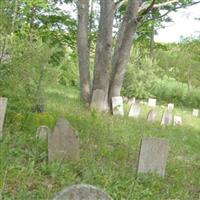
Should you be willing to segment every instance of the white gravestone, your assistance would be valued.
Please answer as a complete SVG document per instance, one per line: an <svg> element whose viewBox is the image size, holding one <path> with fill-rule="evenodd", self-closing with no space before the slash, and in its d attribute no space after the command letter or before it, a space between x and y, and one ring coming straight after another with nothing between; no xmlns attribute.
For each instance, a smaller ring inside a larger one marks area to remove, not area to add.
<svg viewBox="0 0 200 200"><path fill-rule="evenodd" d="M172 123L173 117L172 113L169 111L164 111L162 117L161 121L161 125L170 125Z"/></svg>
<svg viewBox="0 0 200 200"><path fill-rule="evenodd" d="M7 98L1 97L0 98L0 140L2 140L3 134L3 128L6 111L7 105Z"/></svg>
<svg viewBox="0 0 200 200"><path fill-rule="evenodd" d="M174 116L174 125L177 126L181 126L182 124L182 117L180 116Z"/></svg>
<svg viewBox="0 0 200 200"><path fill-rule="evenodd" d="M149 98L148 101L148 106L151 107L156 107L156 104L157 100L152 98Z"/></svg>
<svg viewBox="0 0 200 200"><path fill-rule="evenodd" d="M172 111L174 108L174 104L170 103L169 103L167 107L168 109L168 110Z"/></svg>
<svg viewBox="0 0 200 200"><path fill-rule="evenodd" d="M41 140L47 140L48 138L48 134L50 133L50 129L46 126L42 125L44 126L41 126L37 128L36 137L37 138Z"/></svg>
<svg viewBox="0 0 200 200"><path fill-rule="evenodd" d="M168 143L167 141L163 139L151 138L143 138L141 142L140 152L139 157L138 167L137 172L140 173L156 173L163 177L164 177L165 173L166 164L169 147L168 149Z"/></svg>
<svg viewBox="0 0 200 200"><path fill-rule="evenodd" d="M120 115L124 116L124 111L123 102L123 98L120 96L116 96L118 97L112 97L112 107L113 115Z"/></svg>
<svg viewBox="0 0 200 200"><path fill-rule="evenodd" d="M129 112L129 116L128 114L129 117L138 118L140 114L140 108L139 104L132 104Z"/></svg>
<svg viewBox="0 0 200 200"><path fill-rule="evenodd" d="M193 109L192 116L197 117L198 117L199 113L199 110L197 109Z"/></svg>
<svg viewBox="0 0 200 200"><path fill-rule="evenodd" d="M155 122L156 120L156 114L157 114L155 110L153 109L151 110L150 110L147 116L147 121L150 122Z"/></svg>

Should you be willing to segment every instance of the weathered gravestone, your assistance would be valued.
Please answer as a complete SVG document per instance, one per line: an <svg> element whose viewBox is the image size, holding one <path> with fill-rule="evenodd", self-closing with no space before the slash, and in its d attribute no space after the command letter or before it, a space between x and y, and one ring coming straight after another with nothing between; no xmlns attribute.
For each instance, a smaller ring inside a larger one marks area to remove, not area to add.
<svg viewBox="0 0 200 200"><path fill-rule="evenodd" d="M199 113L199 110L197 109L193 109L192 116L197 117L198 117Z"/></svg>
<svg viewBox="0 0 200 200"><path fill-rule="evenodd" d="M79 137L71 127L68 121L64 119L58 119L58 120L53 131L48 137L48 158L49 162L56 160L61 161L70 160L75 161L79 160Z"/></svg>
<svg viewBox="0 0 200 200"><path fill-rule="evenodd" d="M37 138L43 140L47 140L48 136L49 132L50 134L50 129L46 126L41 126L37 128L36 137Z"/></svg>
<svg viewBox="0 0 200 200"><path fill-rule="evenodd" d="M156 104L157 100L152 98L149 98L148 101L148 106L151 107L156 107Z"/></svg>
<svg viewBox="0 0 200 200"><path fill-rule="evenodd" d="M129 112L129 117L138 118L140 114L140 108L139 104L132 104Z"/></svg>
<svg viewBox="0 0 200 200"><path fill-rule="evenodd" d="M174 108L174 104L170 103L169 103L167 107L168 110L172 111Z"/></svg>
<svg viewBox="0 0 200 200"><path fill-rule="evenodd" d="M123 100L121 96L115 96L117 97L112 97L112 107L113 115L122 115L123 116L124 115Z"/></svg>
<svg viewBox="0 0 200 200"><path fill-rule="evenodd" d="M93 186L84 184L80 184L78 185L74 185L70 187L65 188L65 189L57 194L53 199L54 200L111 200L113 199L106 194L106 193L99 189Z"/></svg>
<svg viewBox="0 0 200 200"><path fill-rule="evenodd" d="M7 102L7 98L1 97L0 98L0 141L2 139L3 135L3 126L6 112Z"/></svg>
<svg viewBox="0 0 200 200"><path fill-rule="evenodd" d="M166 164L168 152L168 143L167 141L163 139L151 138L143 138L141 142L141 144L139 156L138 167L137 172L140 173L156 173L163 177L164 177L165 173Z"/></svg>
<svg viewBox="0 0 200 200"><path fill-rule="evenodd" d="M170 125L172 123L173 117L172 113L169 111L164 111L162 117L161 121L161 125Z"/></svg>
<svg viewBox="0 0 200 200"><path fill-rule="evenodd" d="M92 109L94 109L98 111L102 111L106 110L105 99L105 93L104 91L100 89L95 89L97 90L94 90L92 97L91 104L92 105L90 105Z"/></svg>
<svg viewBox="0 0 200 200"><path fill-rule="evenodd" d="M156 114L157 114L155 110L153 109L151 109L148 114L147 117L147 121L150 122L155 122L156 118Z"/></svg>
<svg viewBox="0 0 200 200"><path fill-rule="evenodd" d="M182 124L182 117L180 116L174 116L174 125L177 126L181 126Z"/></svg>

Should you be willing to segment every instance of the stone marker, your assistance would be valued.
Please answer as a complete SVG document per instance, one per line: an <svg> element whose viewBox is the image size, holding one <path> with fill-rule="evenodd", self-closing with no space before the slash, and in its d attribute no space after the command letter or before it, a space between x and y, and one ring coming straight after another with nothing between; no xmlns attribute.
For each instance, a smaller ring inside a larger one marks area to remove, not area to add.
<svg viewBox="0 0 200 200"><path fill-rule="evenodd" d="M148 106L151 107L156 107L156 104L157 100L152 98L149 98L148 101Z"/></svg>
<svg viewBox="0 0 200 200"><path fill-rule="evenodd" d="M174 125L177 126L181 126L182 124L182 117L180 116L174 116Z"/></svg>
<svg viewBox="0 0 200 200"><path fill-rule="evenodd" d="M36 134L36 138L43 140L47 140L48 136L49 132L50 134L50 129L46 126L43 125L43 126L38 127L37 130Z"/></svg>
<svg viewBox="0 0 200 200"><path fill-rule="evenodd" d="M129 117L138 118L140 114L140 108L139 104L132 104L129 112Z"/></svg>
<svg viewBox="0 0 200 200"><path fill-rule="evenodd" d="M168 143L167 141L163 139L151 138L143 138L141 142L140 152L139 157L138 167L137 172L140 173L156 173L163 177L164 177L168 151Z"/></svg>
<svg viewBox="0 0 200 200"><path fill-rule="evenodd" d="M167 107L169 111L172 111L174 108L174 104L170 103L169 103Z"/></svg>
<svg viewBox="0 0 200 200"><path fill-rule="evenodd" d="M3 134L3 126L6 112L7 104L7 98L1 97L0 98L0 140L2 140Z"/></svg>
<svg viewBox="0 0 200 200"><path fill-rule="evenodd" d="M173 117L172 113L169 111L164 111L162 116L161 125L170 125L172 123Z"/></svg>
<svg viewBox="0 0 200 200"><path fill-rule="evenodd" d="M57 194L53 199L54 200L111 200L113 199L106 194L106 193L99 189L93 186L84 184L80 184L78 185L74 185L70 187L65 188L65 189Z"/></svg>
<svg viewBox="0 0 200 200"><path fill-rule="evenodd" d="M102 111L106 110L105 99L105 93L104 91L100 89L97 89L93 91L92 99L91 101L91 105L90 105L92 109L94 109L98 111Z"/></svg>
<svg viewBox="0 0 200 200"><path fill-rule="evenodd" d="M123 116L124 115L123 100L121 96L115 96L117 97L112 97L112 107L113 115L122 115Z"/></svg>
<svg viewBox="0 0 200 200"><path fill-rule="evenodd" d="M197 109L193 109L192 116L197 117L198 117L199 113L199 110Z"/></svg>
<svg viewBox="0 0 200 200"><path fill-rule="evenodd" d="M68 121L64 119L58 119L58 120L53 131L48 137L48 158L49 162L56 160L63 162L62 161L70 160L75 161L79 160L79 137L71 127Z"/></svg>
<svg viewBox="0 0 200 200"><path fill-rule="evenodd" d="M156 114L157 114L155 110L153 109L151 109L148 114L147 117L147 121L150 122L155 122L156 118Z"/></svg>

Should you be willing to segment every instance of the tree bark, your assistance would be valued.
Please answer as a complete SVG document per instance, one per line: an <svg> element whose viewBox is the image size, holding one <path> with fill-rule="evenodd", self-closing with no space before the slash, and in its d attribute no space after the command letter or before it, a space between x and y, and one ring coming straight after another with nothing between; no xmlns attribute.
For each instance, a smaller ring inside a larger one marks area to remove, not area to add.
<svg viewBox="0 0 200 200"><path fill-rule="evenodd" d="M89 62L89 52L88 35L88 31L89 11L89 0L79 0L78 3L78 28L77 41L78 39L77 45L79 62L79 66L80 86L80 92L81 100L86 103L89 103L90 101L90 94L91 90L90 81Z"/></svg>

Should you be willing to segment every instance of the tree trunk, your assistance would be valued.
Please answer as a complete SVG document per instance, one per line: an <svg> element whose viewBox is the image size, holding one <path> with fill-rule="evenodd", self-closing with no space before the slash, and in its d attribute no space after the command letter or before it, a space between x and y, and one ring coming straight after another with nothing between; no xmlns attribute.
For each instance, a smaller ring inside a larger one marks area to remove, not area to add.
<svg viewBox="0 0 200 200"><path fill-rule="evenodd" d="M140 0L132 1L134 0L129 0L127 8L120 28L119 30L115 48L112 60L112 70L110 82L109 95L109 103L111 99L111 98L115 96L120 96L120 93L123 82L125 71L125 69L129 59L131 47L132 45L132 39L136 31L137 27L137 16L139 8L141 2Z"/></svg>
<svg viewBox="0 0 200 200"><path fill-rule="evenodd" d="M111 65L112 47L112 32L113 24L115 9L115 5L113 0L100 0L100 4L101 8L100 15L99 29L98 32L96 48L95 55L94 77L93 82L93 94L96 94L97 91L100 91L101 94L103 93L104 95L96 95L101 97L101 100L95 100L98 98L93 97L91 103L91 105L95 105L94 107L98 108L99 112L107 109L108 88L109 88L109 75Z"/></svg>
<svg viewBox="0 0 200 200"><path fill-rule="evenodd" d="M80 84L80 92L81 100L86 103L89 103L90 101L90 93L91 89L90 84L89 62L89 57L88 30L89 10L89 0L79 0L78 3L78 30L77 41L78 39L77 45L79 62L79 66Z"/></svg>

